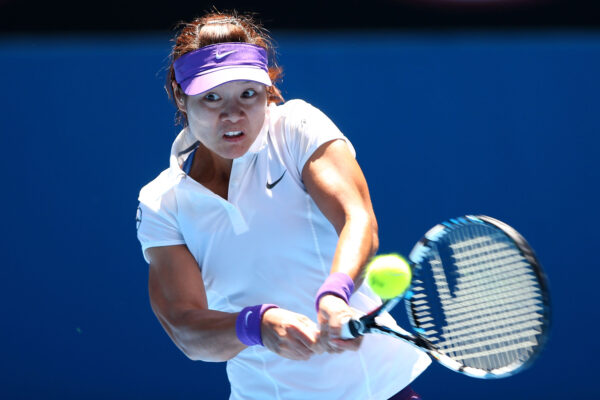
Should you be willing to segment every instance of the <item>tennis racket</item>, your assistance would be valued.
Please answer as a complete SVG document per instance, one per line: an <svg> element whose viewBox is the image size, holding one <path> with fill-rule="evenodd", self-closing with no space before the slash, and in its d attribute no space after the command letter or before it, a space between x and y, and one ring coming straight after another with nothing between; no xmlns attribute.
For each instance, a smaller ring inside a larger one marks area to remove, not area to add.
<svg viewBox="0 0 600 400"><path fill-rule="evenodd" d="M380 307L358 319L353 319L343 326L341 337L348 339L371 333L386 334L406 341L424 350L437 361L450 369L469 376L486 379L508 377L531 365L546 341L550 325L550 301L546 277L531 247L518 232L506 224L491 217L469 215L445 222L430 229L414 247L409 256L413 276L411 286L403 295L384 302ZM404 331L388 316L382 319L382 314L390 310L403 299L415 335Z"/></svg>

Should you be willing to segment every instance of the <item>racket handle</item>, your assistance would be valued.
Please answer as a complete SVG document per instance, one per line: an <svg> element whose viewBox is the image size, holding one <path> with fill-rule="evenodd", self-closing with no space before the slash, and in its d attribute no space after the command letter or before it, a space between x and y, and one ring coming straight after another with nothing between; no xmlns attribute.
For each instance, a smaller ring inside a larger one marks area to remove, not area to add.
<svg viewBox="0 0 600 400"><path fill-rule="evenodd" d="M360 330L362 323L358 320L350 319L342 324L340 335L341 339L353 339L362 335Z"/></svg>

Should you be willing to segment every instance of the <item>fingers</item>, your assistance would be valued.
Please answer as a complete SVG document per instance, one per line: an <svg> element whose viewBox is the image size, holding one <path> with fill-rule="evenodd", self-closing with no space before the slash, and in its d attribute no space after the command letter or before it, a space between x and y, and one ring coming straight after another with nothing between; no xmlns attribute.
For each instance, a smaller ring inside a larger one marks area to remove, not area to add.
<svg viewBox="0 0 600 400"><path fill-rule="evenodd" d="M312 355L321 353L320 348L321 348L317 338L316 325L313 332L308 332L294 328L289 329L290 342L288 343L292 346L289 347L290 353L295 352L299 359L305 360L311 357Z"/></svg>
<svg viewBox="0 0 600 400"><path fill-rule="evenodd" d="M342 325L353 316L353 310L341 299L334 296L324 296L321 301L318 317L319 327L307 317L281 308L274 308L265 312L261 323L261 333L264 346L275 353L283 357L295 360L306 360L315 355L325 352L336 354L346 351L356 351L362 343L362 337L350 340L340 339Z"/></svg>
<svg viewBox="0 0 600 400"><path fill-rule="evenodd" d="M346 351L357 351L360 347L362 343L363 338L362 336L357 338L349 340L343 339L332 339L332 345L338 349L341 351L339 352Z"/></svg>
<svg viewBox="0 0 600 400"><path fill-rule="evenodd" d="M319 333L316 324L306 317L306 316L282 309L272 309L265 312L261 325L261 332L263 340L263 344L270 350L283 357L296 360L306 360L315 354L321 354L323 350L319 342Z"/></svg>
<svg viewBox="0 0 600 400"><path fill-rule="evenodd" d="M341 326L348 321L354 314L351 308L339 297L328 295L321 298L319 305L319 310L318 319L320 326L320 342L323 348L329 353L340 353L346 351L357 351L362 342L362 337L350 340L341 339Z"/></svg>
<svg viewBox="0 0 600 400"><path fill-rule="evenodd" d="M342 339L338 337L333 336L325 330L325 335L322 330L320 340L321 345L325 351L331 354L336 354L341 353L345 351L356 351L360 348L363 338L362 336L354 339Z"/></svg>

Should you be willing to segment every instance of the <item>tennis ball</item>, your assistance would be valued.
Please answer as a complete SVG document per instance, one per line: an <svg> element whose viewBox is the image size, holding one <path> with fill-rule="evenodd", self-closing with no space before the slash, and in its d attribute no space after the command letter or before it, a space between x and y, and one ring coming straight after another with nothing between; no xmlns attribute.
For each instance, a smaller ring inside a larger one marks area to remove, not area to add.
<svg viewBox="0 0 600 400"><path fill-rule="evenodd" d="M407 290L410 285L412 277L411 269L407 260L398 254L388 254L378 256L372 259L366 268L366 277L369 287L381 298L385 300L399 296Z"/></svg>

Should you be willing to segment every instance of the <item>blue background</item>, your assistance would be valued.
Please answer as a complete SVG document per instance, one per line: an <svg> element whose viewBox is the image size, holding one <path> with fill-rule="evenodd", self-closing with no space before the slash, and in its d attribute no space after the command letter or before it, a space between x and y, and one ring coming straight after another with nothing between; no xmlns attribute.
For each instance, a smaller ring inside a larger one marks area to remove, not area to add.
<svg viewBox="0 0 600 400"><path fill-rule="evenodd" d="M549 274L554 309L552 336L536 366L512 378L490 382L467 378L433 365L413 385L427 399L525 399L600 398L596 377L598 315L595 282L600 276L595 250L599 212L599 149L600 35L587 32L399 33L277 34L280 60L285 72L282 87L286 98L302 98L323 109L353 142L369 184L380 226L381 252L396 251L406 253L429 227L445 219L469 213L489 214L512 225L530 241ZM168 166L169 147L176 133L172 109L162 88L170 36L157 34L144 36L5 36L0 38L2 189L2 307L0 396L13 399L198 398L223 399L229 393L223 365L189 361L169 340L150 310L147 294L147 269L134 233L138 189Z"/></svg>

